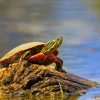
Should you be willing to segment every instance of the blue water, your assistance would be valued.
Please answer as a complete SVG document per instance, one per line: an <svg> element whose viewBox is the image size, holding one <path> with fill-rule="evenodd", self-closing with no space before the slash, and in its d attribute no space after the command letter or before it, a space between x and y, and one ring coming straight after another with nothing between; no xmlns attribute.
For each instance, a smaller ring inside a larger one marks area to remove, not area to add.
<svg viewBox="0 0 100 100"><path fill-rule="evenodd" d="M98 37L92 37L93 38L89 39L90 40L86 42L88 43L84 43L79 45L66 47L67 46L62 47L61 51L62 53L62 59L64 59L65 68L64 68L65 70L75 74L82 77L87 79L90 80L98 82L100 85L100 60L99 62L100 56L100 45L99 43L100 41ZM91 89L84 95L79 98L79 100L94 100L93 98L97 97L95 96L100 96L100 88L95 88L97 89ZM96 100L100 100L100 98L98 99ZM96 38L96 40L94 39Z"/></svg>

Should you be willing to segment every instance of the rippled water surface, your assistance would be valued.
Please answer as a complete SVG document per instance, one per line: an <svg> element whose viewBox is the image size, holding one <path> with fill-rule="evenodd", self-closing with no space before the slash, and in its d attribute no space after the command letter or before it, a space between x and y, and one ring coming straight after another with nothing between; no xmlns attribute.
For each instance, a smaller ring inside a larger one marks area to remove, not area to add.
<svg viewBox="0 0 100 100"><path fill-rule="evenodd" d="M99 13L100 9L98 5L100 5L100 3L98 0L92 1L94 0L9 0L9 2L6 1L8 0L0 0L0 52L1 50L0 55L1 57L7 52L16 46L21 44L24 43L34 41L40 41L45 42L53 39L58 36L62 36L63 38L63 43L59 51L60 51L59 56L63 59L64 63L64 68L67 72L73 73L81 77L100 83L100 27L99 29L100 24ZM94 88L96 89L91 89L84 95L80 97L70 97L66 99L70 100L100 100L99 95L100 97L100 88ZM30 97L25 98L18 98L18 100L28 100L28 99L32 100L34 98L32 97ZM58 97L54 98L44 98L47 99L54 100L58 100ZM66 98L59 98L59 100L63 100ZM40 99L42 98L37 98ZM11 100L13 99L8 99Z"/></svg>

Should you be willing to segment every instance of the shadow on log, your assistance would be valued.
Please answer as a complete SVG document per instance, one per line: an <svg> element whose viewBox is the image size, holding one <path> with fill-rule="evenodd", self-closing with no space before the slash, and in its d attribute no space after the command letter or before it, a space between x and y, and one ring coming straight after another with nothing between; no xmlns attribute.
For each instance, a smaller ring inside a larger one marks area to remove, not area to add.
<svg viewBox="0 0 100 100"><path fill-rule="evenodd" d="M32 64L31 65L27 67L23 67L21 63L13 63L15 64L10 64L8 68L4 68L0 69L1 70L0 77L0 93L4 95L5 94L12 95L10 96L15 96L32 95L30 94L37 95L46 95L59 94L76 95L81 95L85 93L87 89L94 87L96 87L97 83L93 82L87 80L74 75L67 72L61 72L57 71L53 68L51 68L47 66Z"/></svg>

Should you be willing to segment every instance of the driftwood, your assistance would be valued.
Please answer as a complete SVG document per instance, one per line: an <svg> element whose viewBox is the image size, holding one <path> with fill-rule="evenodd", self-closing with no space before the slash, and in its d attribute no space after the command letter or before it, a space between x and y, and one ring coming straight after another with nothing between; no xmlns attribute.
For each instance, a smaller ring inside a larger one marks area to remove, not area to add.
<svg viewBox="0 0 100 100"><path fill-rule="evenodd" d="M86 90L92 87L96 87L97 83L89 81L85 79L79 77L67 72L61 72L57 71L53 68L51 68L48 66L39 65L35 64L32 64L26 67L23 67L23 64L19 63L10 64L8 68L4 68L0 69L0 93L3 94L7 94L12 96L12 95L14 96L19 95L17 96L24 95L31 95L29 94L38 95L44 95L61 94L80 95L86 92Z"/></svg>

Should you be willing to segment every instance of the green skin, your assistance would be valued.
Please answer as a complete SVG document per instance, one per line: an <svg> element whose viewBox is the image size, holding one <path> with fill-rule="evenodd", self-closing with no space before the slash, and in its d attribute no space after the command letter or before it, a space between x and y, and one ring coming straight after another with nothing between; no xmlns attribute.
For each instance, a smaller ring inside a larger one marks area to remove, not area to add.
<svg viewBox="0 0 100 100"><path fill-rule="evenodd" d="M27 51L22 57L22 59L25 59L28 63L32 63L41 65L45 65L45 66L49 65L53 63L56 63L56 65L55 69L59 71L63 71L62 70L63 61L59 58L57 56L58 52L57 48L58 50L58 46L59 48L62 43L62 37L58 37L58 38L52 41L50 41L47 43L45 45L42 49L40 53L34 55L30 55L30 52L32 51Z"/></svg>

